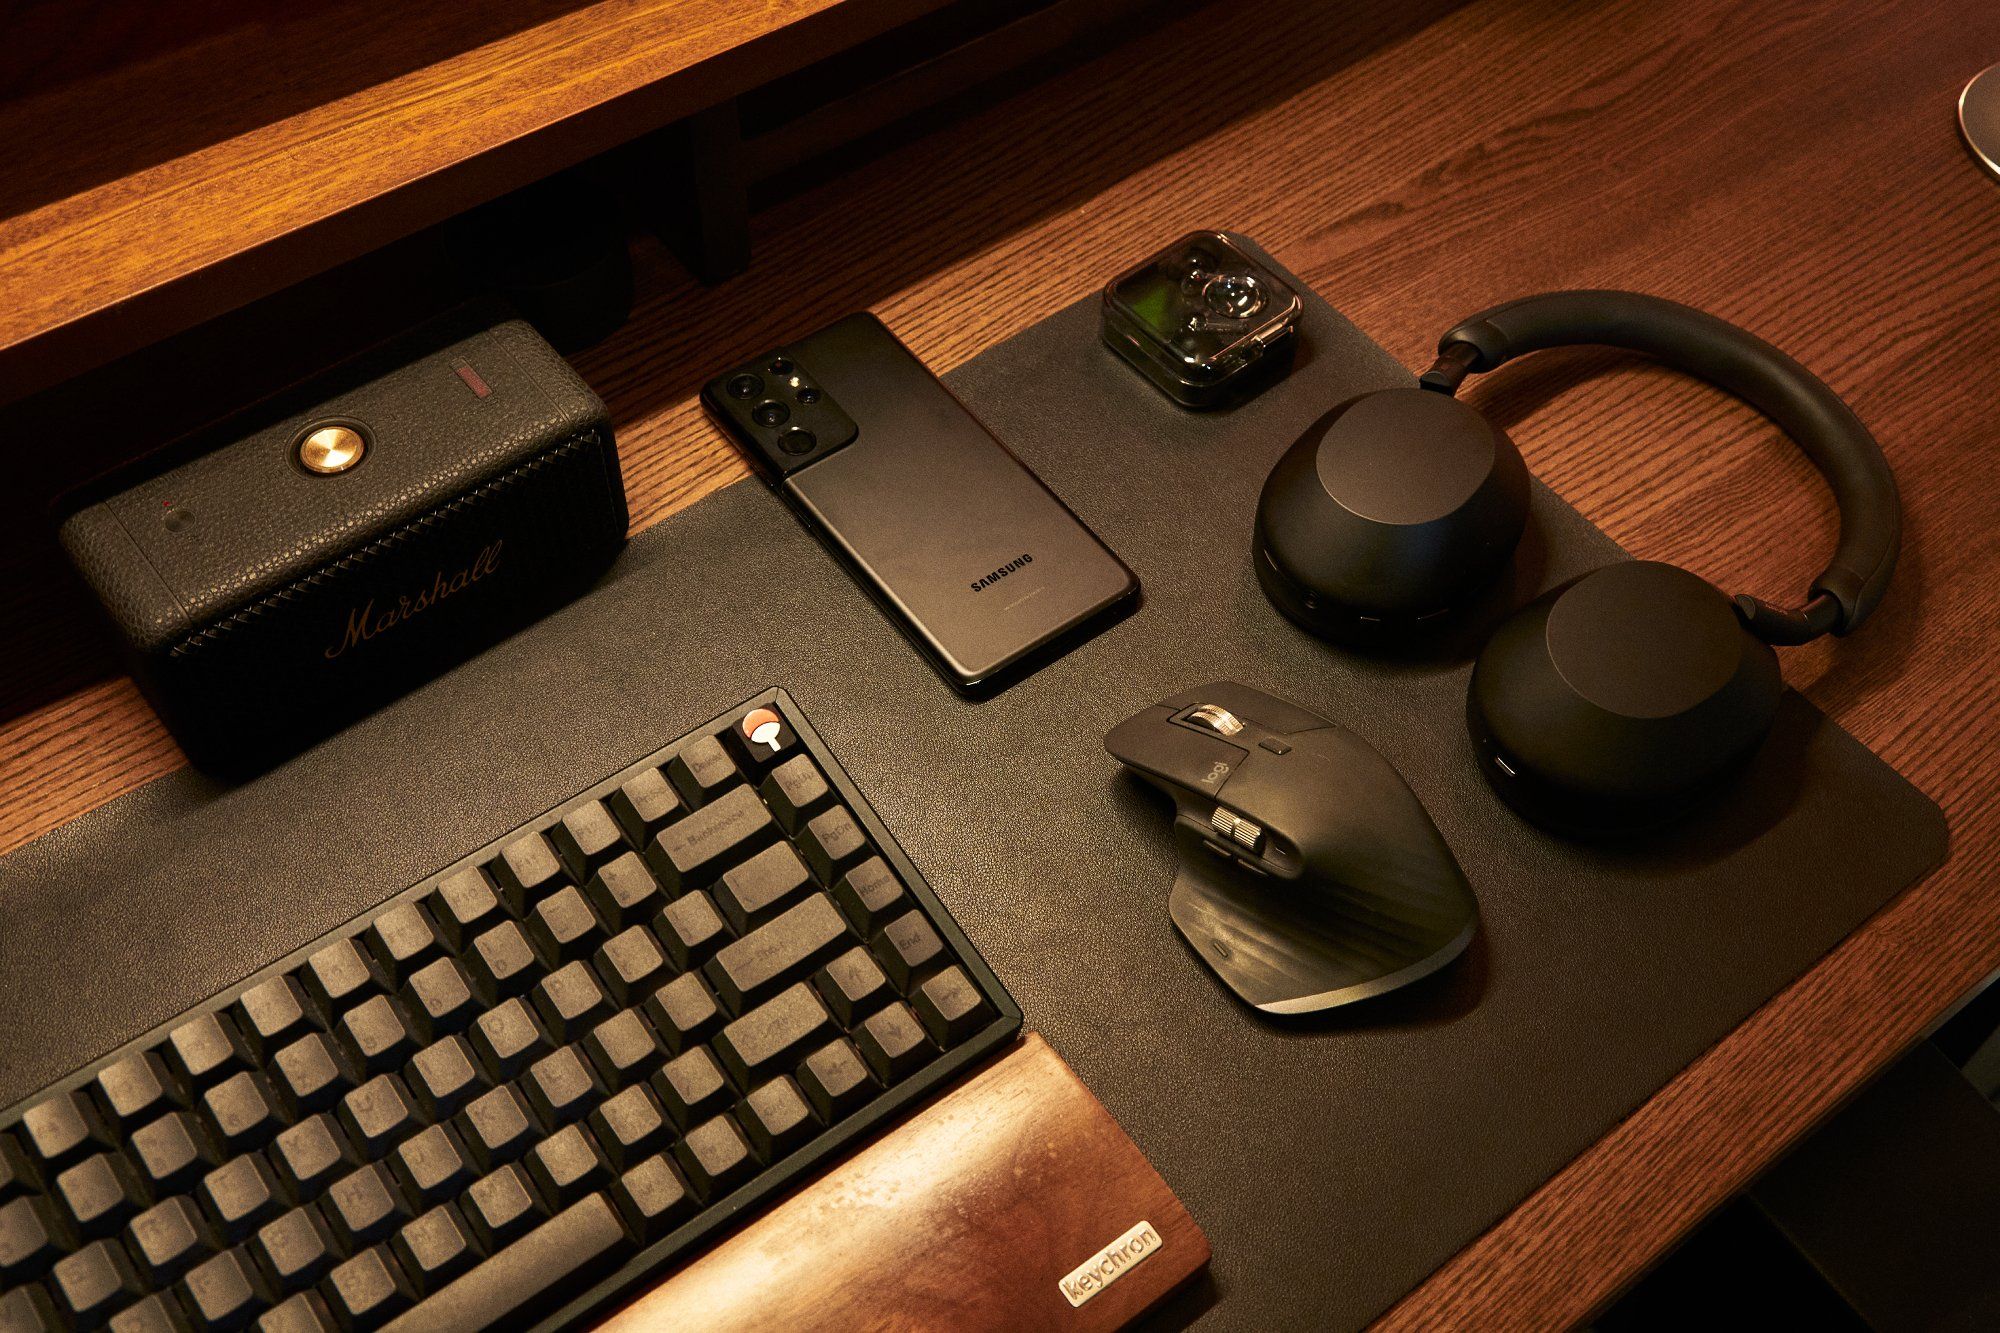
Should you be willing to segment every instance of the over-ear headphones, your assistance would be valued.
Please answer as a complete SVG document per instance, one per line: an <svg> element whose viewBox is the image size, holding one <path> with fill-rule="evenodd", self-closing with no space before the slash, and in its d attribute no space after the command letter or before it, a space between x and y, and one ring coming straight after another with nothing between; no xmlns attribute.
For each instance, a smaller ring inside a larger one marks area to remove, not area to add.
<svg viewBox="0 0 2000 1333"><path fill-rule="evenodd" d="M1781 608L1746 594L1730 598L1690 571L1655 562L1622 562L1585 574L1529 603L1498 625L1478 654L1468 691L1468 723L1482 769L1502 797L1529 819L1567 833L1623 832L1661 824L1683 813L1756 751L1772 722L1783 686L1773 648L1851 632L1873 612L1892 574L1900 542L1900 505L1893 476L1874 438L1835 393L1785 353L1732 324L1672 301L1613 290L1530 296L1475 315L1441 337L1437 361L1414 388L1379 391L1345 403L1317 421L1274 467L1261 496L1252 551L1261 585L1278 609L1316 634L1347 643L1391 642L1462 611L1506 566L1528 516L1527 472L1510 438L1453 395L1464 378L1544 347L1596 344L1640 352L1707 381L1753 405L1788 434L1829 482L1840 512L1839 547L1797 608Z"/></svg>

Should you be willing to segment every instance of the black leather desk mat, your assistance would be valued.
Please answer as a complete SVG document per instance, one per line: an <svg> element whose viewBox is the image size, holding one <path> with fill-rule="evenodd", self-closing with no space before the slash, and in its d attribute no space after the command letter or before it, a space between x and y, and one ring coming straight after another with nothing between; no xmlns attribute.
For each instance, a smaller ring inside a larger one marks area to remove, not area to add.
<svg viewBox="0 0 2000 1333"><path fill-rule="evenodd" d="M1588 850L1541 836L1504 812L1473 770L1462 725L1463 660L1374 661L1322 646L1286 624L1261 598L1246 558L1250 520L1263 475L1284 447L1330 403L1409 375L1330 308L1308 296L1301 363L1284 383L1232 414L1184 414L1098 345L1093 297L954 371L951 386L1140 572L1147 600L1135 616L987 703L954 698L759 483L728 487L642 535L593 594L272 774L232 791L185 773L161 780L0 861L0 1106L155 1024L769 684L790 689L1039 1028L1131 1133L1212 1238L1217 1328L1359 1325L1413 1286L1943 856L1940 811L1797 695L1788 697L1775 739L1730 804L1652 850ZM1174 933L1163 905L1172 870L1168 811L1102 752L1106 728L1174 689L1234 677L1315 709L1369 737L1406 775L1462 861L1482 901L1483 931L1464 959L1419 988L1315 1021L1272 1024L1233 1002ZM1523 579L1546 584L1619 555L1612 542L1540 488Z"/></svg>

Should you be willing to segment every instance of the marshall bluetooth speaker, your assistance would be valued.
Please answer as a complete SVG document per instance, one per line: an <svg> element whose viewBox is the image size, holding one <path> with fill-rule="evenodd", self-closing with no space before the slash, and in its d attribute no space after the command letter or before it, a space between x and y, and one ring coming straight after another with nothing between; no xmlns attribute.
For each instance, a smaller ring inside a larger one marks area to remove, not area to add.
<svg viewBox="0 0 2000 1333"><path fill-rule="evenodd" d="M195 764L232 775L272 764L577 596L607 567L626 539L627 509L613 434L603 404L543 339L500 307L477 305L418 328L73 498L59 527L64 549L105 610L141 687Z"/></svg>

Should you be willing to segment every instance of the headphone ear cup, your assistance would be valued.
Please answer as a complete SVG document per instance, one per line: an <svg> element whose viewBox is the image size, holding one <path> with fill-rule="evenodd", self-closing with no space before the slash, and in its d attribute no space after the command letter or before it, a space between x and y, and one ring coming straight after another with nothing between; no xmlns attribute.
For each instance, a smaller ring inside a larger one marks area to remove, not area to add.
<svg viewBox="0 0 2000 1333"><path fill-rule="evenodd" d="M1684 814L1754 753L1770 729L1783 685L1775 653L1746 630L1727 596L1701 578L1673 565L1632 560L1592 571L1531 602L1499 625L1477 658L1468 691L1467 719L1481 768L1502 798L1533 822L1567 833L1621 833L1659 826Z"/></svg>

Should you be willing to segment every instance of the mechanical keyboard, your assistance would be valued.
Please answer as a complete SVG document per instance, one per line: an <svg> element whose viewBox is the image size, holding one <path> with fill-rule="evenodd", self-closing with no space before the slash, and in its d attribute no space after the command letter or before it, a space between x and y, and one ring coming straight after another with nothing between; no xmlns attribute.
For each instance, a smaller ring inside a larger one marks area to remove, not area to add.
<svg viewBox="0 0 2000 1333"><path fill-rule="evenodd" d="M763 694L0 1115L0 1329L424 1329L567 1326L670 1271L677 1258L945 1082L1019 1029L1019 1010L785 693Z"/></svg>

